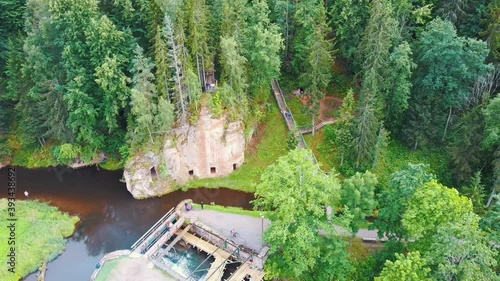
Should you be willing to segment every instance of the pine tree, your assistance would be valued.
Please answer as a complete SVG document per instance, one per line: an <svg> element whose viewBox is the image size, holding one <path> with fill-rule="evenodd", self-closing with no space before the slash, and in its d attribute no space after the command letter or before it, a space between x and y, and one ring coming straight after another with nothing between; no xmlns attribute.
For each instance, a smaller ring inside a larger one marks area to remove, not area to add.
<svg viewBox="0 0 500 281"><path fill-rule="evenodd" d="M183 59L184 55L183 50L183 46L178 43L178 39L174 32L174 25L169 15L165 14L164 20L163 35L165 38L167 43L168 49L169 66L173 74L173 80L175 84L173 89L174 95L173 95L178 118L184 124L187 120L188 94L185 89L185 84L183 78Z"/></svg>
<svg viewBox="0 0 500 281"><path fill-rule="evenodd" d="M379 121L376 116L373 103L369 100L365 99L358 109L358 114L355 120L354 137L355 135L354 144L356 159L356 168L361 169L365 168L373 162L374 156L374 149L377 143L377 134L380 129Z"/></svg>
<svg viewBox="0 0 500 281"><path fill-rule="evenodd" d="M264 94L268 95L271 81L279 76L281 62L279 57L279 53L282 48L282 39L279 33L278 28L275 24L270 22L269 17L269 9L265 0L252 0L251 5L253 12L249 20L249 26L248 35L245 40L244 48L244 52L249 64L251 79L251 91L256 96ZM267 96L262 99L267 101Z"/></svg>

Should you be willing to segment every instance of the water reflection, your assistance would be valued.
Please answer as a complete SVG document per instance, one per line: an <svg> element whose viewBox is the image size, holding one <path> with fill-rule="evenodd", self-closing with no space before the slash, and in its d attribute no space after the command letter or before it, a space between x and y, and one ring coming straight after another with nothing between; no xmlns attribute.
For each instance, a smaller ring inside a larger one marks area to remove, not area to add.
<svg viewBox="0 0 500 281"><path fill-rule="evenodd" d="M49 263L46 281L87 280L92 272L95 265L105 252L128 248L148 229L170 209L183 199L191 198L196 202L214 202L221 205L238 206L246 208L251 208L249 201L253 199L253 195L224 189L198 189L185 192L175 192L162 197L144 200L135 200L126 189L125 185L121 181L122 171L112 171L98 170L94 167L75 170L63 168L39 169L32 170L17 168L17 199L24 198L23 191L29 191L29 200L38 200L46 202L74 215L78 215L81 219L74 234L69 240L67 250L53 262ZM7 169L0 169L0 179L7 179ZM32 275L25 280L31 281L37 278ZM7 192L2 192L0 197L5 197Z"/></svg>

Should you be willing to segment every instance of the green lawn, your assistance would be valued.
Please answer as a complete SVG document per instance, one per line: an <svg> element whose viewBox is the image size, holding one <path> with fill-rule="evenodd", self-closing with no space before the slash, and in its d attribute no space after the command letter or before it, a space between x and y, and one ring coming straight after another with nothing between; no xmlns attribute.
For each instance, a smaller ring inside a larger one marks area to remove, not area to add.
<svg viewBox="0 0 500 281"><path fill-rule="evenodd" d="M287 104L291 111L298 127L310 127L312 122L311 115L304 112L304 107L301 102L297 97L293 97L290 101L287 100Z"/></svg>
<svg viewBox="0 0 500 281"><path fill-rule="evenodd" d="M3 267L0 271L0 280L11 281L18 280L32 272L36 271L42 264L44 260L50 261L64 251L66 242L64 238L70 236L74 232L75 224L79 219L75 216L72 217L65 213L60 212L57 208L37 201L15 201L15 217L18 219L15 222L15 245L8 245L6 238L0 243L0 263ZM0 199L0 220L2 224L0 228L0 237L5 238L13 235L7 226L12 222L8 220L8 203L7 199ZM15 273L11 273L7 271L9 259L10 247L15 247L16 264Z"/></svg>
<svg viewBox="0 0 500 281"><path fill-rule="evenodd" d="M317 159L321 164L322 169L326 172L330 172L335 165L335 151L326 144L323 140L323 130L319 130L321 131L316 132L314 136L311 134L304 135L304 138L308 147L312 150L315 155Z"/></svg>
<svg viewBox="0 0 500 281"><path fill-rule="evenodd" d="M203 187L212 188L219 188L223 187L252 193L255 189L255 184L260 181L260 177L266 167L273 163L281 156L285 155L288 151L286 147L286 141L288 134L286 126L282 116L276 104L274 102L271 109L266 116L263 122L263 125L258 128L264 132L255 132L256 135L262 133L260 141L256 147L256 152L246 150L244 164L237 170L226 177L202 179L193 181L182 187L182 189Z"/></svg>
<svg viewBox="0 0 500 281"><path fill-rule="evenodd" d="M234 214L242 215L259 218L261 217L261 212L265 217L269 217L268 216L269 211L261 211L245 210L241 208L228 206L214 205L209 205L205 204L204 206L204 210L208 210L215 211L223 213L227 213ZM199 210L201 209L201 205L196 203L193 203L194 207Z"/></svg>

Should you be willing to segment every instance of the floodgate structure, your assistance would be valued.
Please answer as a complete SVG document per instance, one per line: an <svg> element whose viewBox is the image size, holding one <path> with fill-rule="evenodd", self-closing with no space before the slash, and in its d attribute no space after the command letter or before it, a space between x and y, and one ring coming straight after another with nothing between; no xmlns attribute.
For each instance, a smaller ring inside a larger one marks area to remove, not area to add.
<svg viewBox="0 0 500 281"><path fill-rule="evenodd" d="M245 280L258 281L263 280L264 275L263 266L267 257L268 247L263 245L259 250L247 245L246 241L231 231L213 228L210 223L194 216L190 216L190 212L185 212L185 205L192 205L192 200L188 199L181 202L167 213L127 250L121 250L106 254L96 266L90 280L115 280L104 275L110 270L103 270L111 261L125 257L129 259L137 259L148 261L140 263L151 269L155 268L162 271L172 278L158 279L156 280L209 281L241 281ZM198 260L193 263L193 259L186 262L186 256L196 256ZM184 264L190 262L190 267ZM136 278L142 278L139 273Z"/></svg>

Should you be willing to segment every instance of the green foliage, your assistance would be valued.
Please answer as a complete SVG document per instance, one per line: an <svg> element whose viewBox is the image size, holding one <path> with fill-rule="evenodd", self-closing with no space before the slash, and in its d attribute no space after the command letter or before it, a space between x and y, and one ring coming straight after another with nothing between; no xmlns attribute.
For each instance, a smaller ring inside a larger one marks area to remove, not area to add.
<svg viewBox="0 0 500 281"><path fill-rule="evenodd" d="M488 11L482 21L484 28L479 34L488 44L489 48L489 60L497 63L500 59L500 34L499 30L500 22L500 1L495 0L490 2L488 6Z"/></svg>
<svg viewBox="0 0 500 281"><path fill-rule="evenodd" d="M373 99L368 97L363 101L365 102L358 107L358 115L355 119L355 124L353 130L354 142L355 164L356 168L361 170L370 166L373 162L375 154L375 149L377 141L377 133L380 129L379 121L376 116L375 107Z"/></svg>
<svg viewBox="0 0 500 281"><path fill-rule="evenodd" d="M53 154L55 159L60 163L70 163L76 159L80 154L81 153L81 149L78 145L74 145L70 143L66 143L59 146L54 147Z"/></svg>
<svg viewBox="0 0 500 281"><path fill-rule="evenodd" d="M211 97L210 102L210 109L213 114L214 117L217 118L221 116L223 112L223 110L220 92L217 92Z"/></svg>
<svg viewBox="0 0 500 281"><path fill-rule="evenodd" d="M252 12L249 16L249 29L245 39L245 51L249 67L253 70L250 74L250 82L252 90L255 96L263 95L268 95L270 87L270 81L279 77L281 62L279 55L280 50L283 48L283 40L280 35L277 25L270 22L267 1L263 0L252 0L250 8ZM267 101L267 96L262 99Z"/></svg>
<svg viewBox="0 0 500 281"><path fill-rule="evenodd" d="M247 59L240 54L241 52L237 42L234 37L222 37L220 42L221 54L222 75L229 85L231 90L231 95L235 97L234 100L240 103L246 99L245 92L247 86L245 66Z"/></svg>
<svg viewBox="0 0 500 281"><path fill-rule="evenodd" d="M318 229L324 230L329 236L336 232L328 221L325 212L325 206L331 206L335 208L339 205L340 197L340 185L334 176L327 177L312 160L309 150L302 149L296 149L291 151L285 156L278 159L277 163L270 165L262 175L261 181L256 188L256 193L255 207L275 210L269 216L272 224L265 234L264 240L270 244L269 257L266 264L269 276L284 278L302 279L318 264L321 248L321 239L318 233ZM334 217L334 222L345 224L345 219ZM331 257L336 260L343 257Z"/></svg>
<svg viewBox="0 0 500 281"><path fill-rule="evenodd" d="M487 106L483 111L484 116L485 120L485 135L484 139L483 144L486 148L494 147L500 145L500 95L497 94L497 96L491 100Z"/></svg>
<svg viewBox="0 0 500 281"><path fill-rule="evenodd" d="M395 262L387 261L383 270L380 276L375 278L375 281L398 281L402 280L409 281L428 281L432 280L428 276L430 269L426 267L426 261L422 258L417 250L416 252L411 252L406 255L396 253L397 258Z"/></svg>
<svg viewBox="0 0 500 281"><path fill-rule="evenodd" d="M353 217L350 223L350 227L353 237L359 231L358 224L366 219L364 217L371 215L376 205L376 201L374 197L374 191L377 184L377 177L372 173L368 171L362 174L358 172L353 176L344 180L342 184L341 203Z"/></svg>
<svg viewBox="0 0 500 281"><path fill-rule="evenodd" d="M481 172L477 171L474 175L470 180L470 184L463 189L463 194L468 197L471 201L473 205L474 212L479 215L483 215L485 210L484 208L486 195L484 186L481 182Z"/></svg>
<svg viewBox="0 0 500 281"><path fill-rule="evenodd" d="M435 234L438 228L447 224L457 222L461 220L465 214L472 212L472 204L470 200L464 196L460 196L457 190L448 188L440 184L435 181L431 181L416 189L414 194L407 204L407 208L403 215L402 223L410 238L418 240L417 248L424 251L428 250Z"/></svg>
<svg viewBox="0 0 500 281"><path fill-rule="evenodd" d="M16 201L16 215L17 219L16 224L16 258L15 275L3 269L0 272L0 280L18 280L32 272L36 271L42 264L46 260L50 261L55 258L64 251L65 245L65 238L73 234L75 227L74 225L79 221L78 217L62 213L55 207L36 201ZM8 218L8 203L7 199L0 199L0 220L6 222ZM4 243L0 247L0 253L2 253L0 260L2 264L6 265L8 260L7 254L10 253L10 249L11 245ZM9 237L10 229L4 226L0 230L1 237Z"/></svg>
<svg viewBox="0 0 500 281"><path fill-rule="evenodd" d="M489 50L484 42L468 38L458 37L454 28L450 22L436 19L431 22L421 34L416 44L417 67L412 95L409 102L409 108L405 126L403 131L409 143L413 143L416 146L431 141L444 140L447 133L442 131L446 126L448 116L450 109L463 106L469 95L469 90L476 78L485 75L493 66L483 64Z"/></svg>
<svg viewBox="0 0 500 281"><path fill-rule="evenodd" d="M379 237L387 236L390 240L403 239L407 238L407 232L401 222L402 216L406 211L409 202L413 197L415 190L426 183L434 179L434 175L428 172L429 166L424 164L409 164L408 167L392 174L391 179L386 189L384 189L380 196L379 203L380 208L379 211L378 216L373 225L378 231Z"/></svg>
<svg viewBox="0 0 500 281"><path fill-rule="evenodd" d="M367 20L370 18L369 13L370 1L366 0L340 0L336 1L333 1L329 14L330 14L332 27L335 32L335 36L339 43L340 50L340 55L352 62L355 56L358 52L358 48L360 44L364 28L365 28Z"/></svg>
<svg viewBox="0 0 500 281"><path fill-rule="evenodd" d="M431 246L431 250L426 253L425 257L434 269L432 274L436 280L500 280L500 278L492 270L497 264L494 258L496 254L493 247L478 226L480 218L471 211L462 215L459 220L450 221L437 227L437 231L434 237L434 242Z"/></svg>
<svg viewBox="0 0 500 281"><path fill-rule="evenodd" d="M292 150L296 148L298 143L298 132L290 132L288 133L287 144L287 148L290 150Z"/></svg>
<svg viewBox="0 0 500 281"><path fill-rule="evenodd" d="M491 208L481 220L479 224L482 230L486 232L491 241L500 241L500 199L498 194L495 199L496 201Z"/></svg>
<svg viewBox="0 0 500 281"><path fill-rule="evenodd" d="M403 113L408 109L408 101L412 84L410 80L413 70L416 66L412 60L412 52L410 46L407 42L404 42L397 46L396 46L390 55L388 62L388 72L384 94L384 107L385 123L391 130L394 134L399 129L402 121Z"/></svg>

